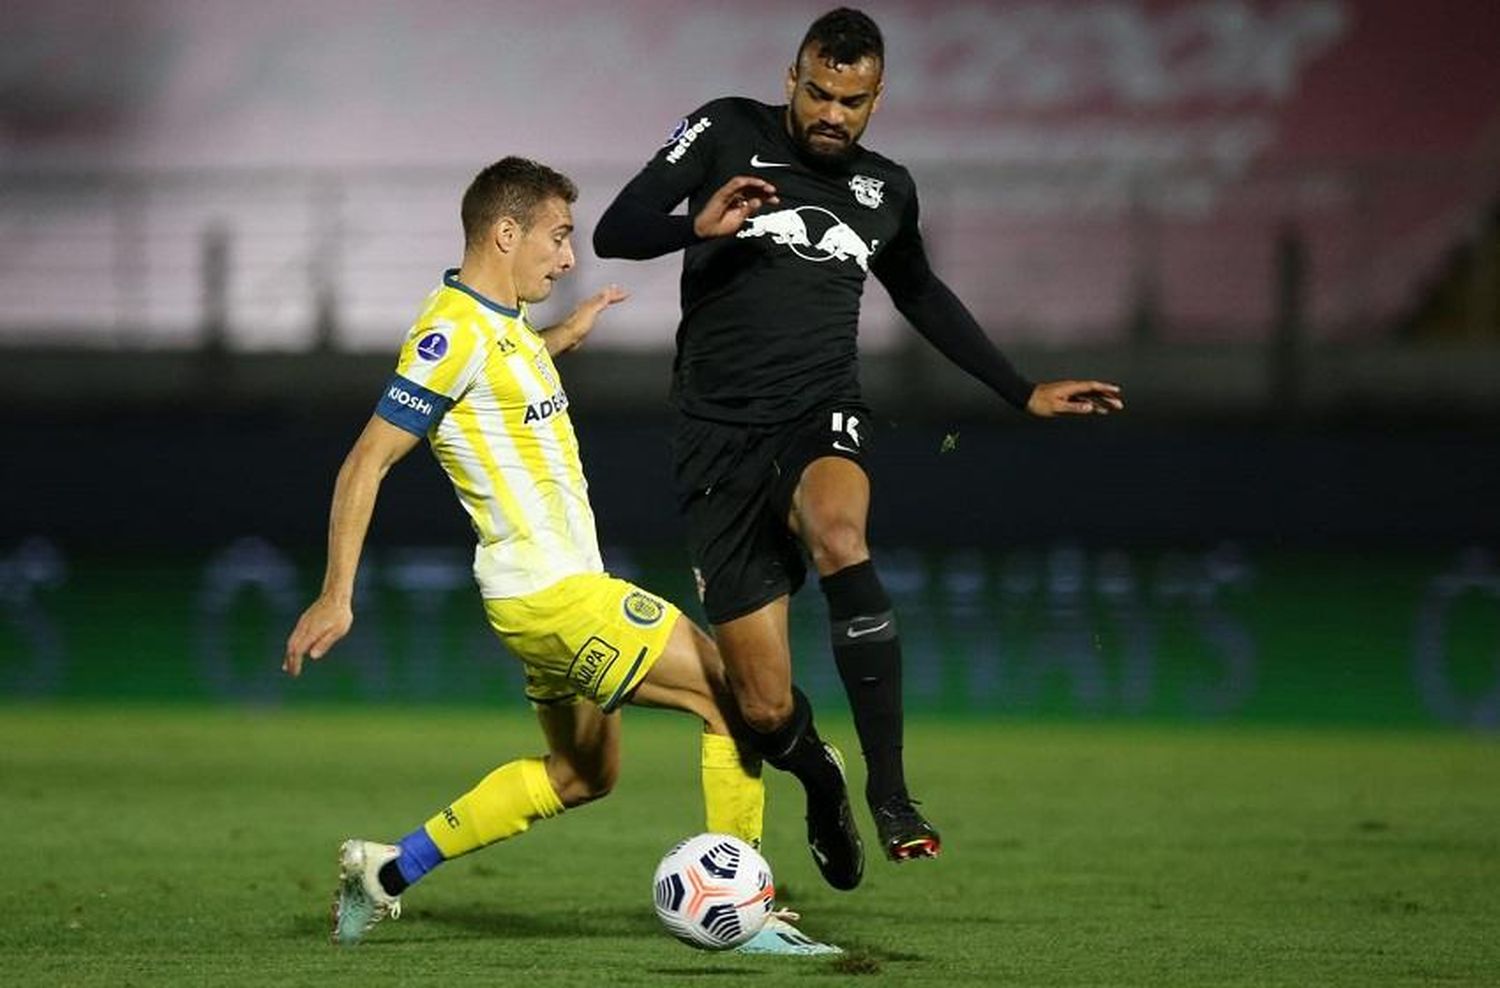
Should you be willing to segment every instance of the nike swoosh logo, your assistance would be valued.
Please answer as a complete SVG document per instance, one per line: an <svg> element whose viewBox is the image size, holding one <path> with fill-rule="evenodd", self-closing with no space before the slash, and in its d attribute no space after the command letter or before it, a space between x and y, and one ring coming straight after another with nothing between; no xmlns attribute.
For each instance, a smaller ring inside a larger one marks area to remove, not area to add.
<svg viewBox="0 0 1500 988"><path fill-rule="evenodd" d="M837 441L833 441L832 447L837 450L848 453L859 453L858 448L846 446Z"/></svg>
<svg viewBox="0 0 1500 988"><path fill-rule="evenodd" d="M790 163L761 160L757 153L751 157L750 163L752 167L765 168L790 167Z"/></svg>
<svg viewBox="0 0 1500 988"><path fill-rule="evenodd" d="M874 626L856 630L852 624L847 628L846 633L848 638L854 639L878 632L886 628L890 625L890 621L888 620Z"/></svg>

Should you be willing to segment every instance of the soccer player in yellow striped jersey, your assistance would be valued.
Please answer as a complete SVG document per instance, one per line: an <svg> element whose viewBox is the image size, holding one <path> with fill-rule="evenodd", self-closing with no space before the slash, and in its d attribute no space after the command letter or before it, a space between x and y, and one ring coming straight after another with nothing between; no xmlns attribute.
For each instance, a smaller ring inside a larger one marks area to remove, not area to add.
<svg viewBox="0 0 1500 988"><path fill-rule="evenodd" d="M672 604L604 572L568 402L551 356L574 347L588 334L602 311L627 297L614 285L587 299L561 324L537 331L528 321L526 307L549 296L554 282L573 268L571 204L577 196L572 181L542 164L511 156L481 171L464 195L461 211L466 242L462 267L446 272L402 346L395 373L339 472L331 511L328 561L322 591L289 635L282 668L297 677L306 658L319 659L352 627L353 577L384 473L425 437L448 475L478 537L474 569L491 627L526 668L526 694L537 712L548 751L502 765L395 845L353 839L342 844L333 936L337 943L357 943L378 919L399 915L401 892L444 861L519 834L533 823L608 794L619 771L620 706L626 702L684 710L703 720L701 767L708 828L759 844L764 796L758 760L740 752L729 731L732 701L715 644Z"/></svg>
<svg viewBox="0 0 1500 988"><path fill-rule="evenodd" d="M593 518L567 402L544 337L530 327L524 301L514 308L478 293L451 270L430 297L400 353L397 368L377 408L378 415L399 428L427 436L478 536L474 571L484 598L523 597L576 573L602 571ZM588 304L597 310L621 297L609 289Z"/></svg>

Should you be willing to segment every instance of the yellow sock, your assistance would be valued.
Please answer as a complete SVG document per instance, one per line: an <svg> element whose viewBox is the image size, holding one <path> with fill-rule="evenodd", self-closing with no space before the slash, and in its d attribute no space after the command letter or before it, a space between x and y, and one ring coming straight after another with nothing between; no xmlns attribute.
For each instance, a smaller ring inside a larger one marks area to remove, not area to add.
<svg viewBox="0 0 1500 988"><path fill-rule="evenodd" d="M737 746L730 737L704 732L702 736L701 757L701 770L708 831L736 836L758 848L762 837L765 792L758 760L749 770L742 761Z"/></svg>
<svg viewBox="0 0 1500 988"><path fill-rule="evenodd" d="M493 771L471 790L426 822L425 830L447 860L527 831L533 820L550 818L561 813L564 808L550 782L543 758L530 758L510 762Z"/></svg>

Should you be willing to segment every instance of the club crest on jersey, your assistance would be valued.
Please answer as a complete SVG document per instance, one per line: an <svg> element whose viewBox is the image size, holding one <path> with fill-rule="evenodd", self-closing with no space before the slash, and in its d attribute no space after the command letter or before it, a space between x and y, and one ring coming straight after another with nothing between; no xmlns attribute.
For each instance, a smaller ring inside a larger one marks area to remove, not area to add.
<svg viewBox="0 0 1500 988"><path fill-rule="evenodd" d="M434 331L427 334L420 339L416 345L416 354L420 359L431 362L440 360L447 352L449 344L447 338L443 333Z"/></svg>
<svg viewBox="0 0 1500 988"><path fill-rule="evenodd" d="M866 243L856 231L832 212L820 206L802 206L750 216L737 234L738 238L768 237L772 243L790 248L798 257L815 262L852 260L864 271L868 271L869 260L875 251L878 239Z"/></svg>
<svg viewBox="0 0 1500 988"><path fill-rule="evenodd" d="M664 616L665 608L661 601L638 590L633 590L623 598L622 609L626 618L637 626L650 627L660 622Z"/></svg>
<svg viewBox="0 0 1500 988"><path fill-rule="evenodd" d="M550 387L556 389L560 387L558 380L545 350L538 352L534 360L534 365L541 378Z"/></svg>
<svg viewBox="0 0 1500 988"><path fill-rule="evenodd" d="M872 209L878 208L883 202L883 180L861 175L855 175L849 179L849 187L860 204Z"/></svg>

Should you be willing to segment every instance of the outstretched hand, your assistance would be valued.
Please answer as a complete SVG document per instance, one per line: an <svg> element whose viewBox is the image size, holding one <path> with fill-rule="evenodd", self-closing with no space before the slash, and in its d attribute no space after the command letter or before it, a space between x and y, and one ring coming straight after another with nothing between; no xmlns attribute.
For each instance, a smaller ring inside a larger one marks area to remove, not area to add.
<svg viewBox="0 0 1500 988"><path fill-rule="evenodd" d="M604 310L629 298L629 293L617 284L609 284L600 291L583 300L568 317L559 324L541 332L550 352L554 355L577 347L592 330L598 317Z"/></svg>
<svg viewBox="0 0 1500 988"><path fill-rule="evenodd" d="M574 345L581 341L592 329L597 318L604 310L629 298L629 293L619 285L611 283L598 292L583 300L570 315L566 321L574 326L577 331L577 336Z"/></svg>
<svg viewBox="0 0 1500 988"><path fill-rule="evenodd" d="M351 606L320 596L302 615L288 639L281 669L293 677L299 676L306 656L318 661L341 639L347 634L354 622Z"/></svg>
<svg viewBox="0 0 1500 988"><path fill-rule="evenodd" d="M775 187L760 178L742 175L730 179L714 193L694 218L693 231L702 239L736 234L746 220L764 205L779 203Z"/></svg>
<svg viewBox="0 0 1500 988"><path fill-rule="evenodd" d="M1034 389L1027 403L1027 410L1030 414L1041 417L1077 414L1095 414L1104 415L1125 409L1120 388L1116 385L1098 381L1065 380L1038 384Z"/></svg>

